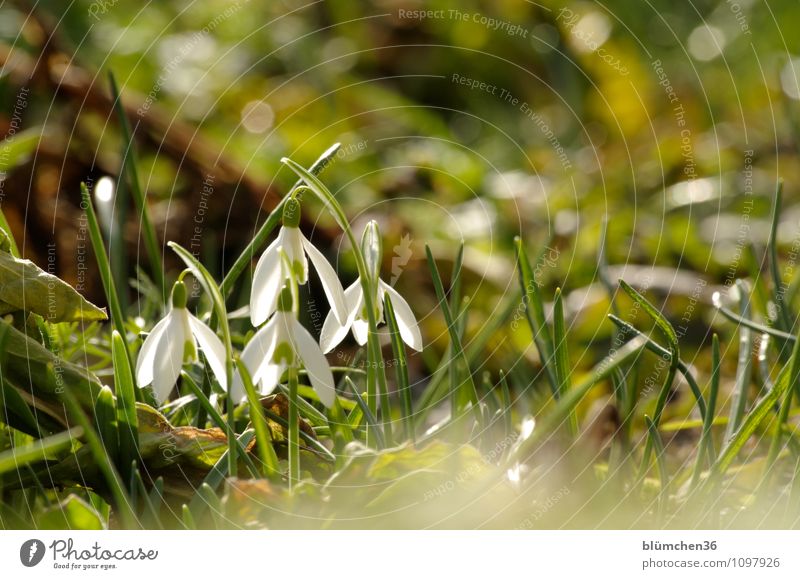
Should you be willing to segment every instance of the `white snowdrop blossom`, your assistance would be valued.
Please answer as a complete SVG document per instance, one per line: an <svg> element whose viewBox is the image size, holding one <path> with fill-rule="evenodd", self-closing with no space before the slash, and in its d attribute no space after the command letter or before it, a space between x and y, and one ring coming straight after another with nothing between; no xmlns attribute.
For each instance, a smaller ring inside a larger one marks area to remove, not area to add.
<svg viewBox="0 0 800 579"><path fill-rule="evenodd" d="M316 341L308 331L300 324L292 310L292 295L290 290L284 287L278 298L277 310L268 322L255 333L242 352L241 360L247 370L256 389L263 395L268 395L274 390L284 372L290 367L299 368L302 364L305 368L311 385L325 406L332 407L335 399L335 388L332 373L327 360ZM246 395L241 375L237 372L234 377L234 381L231 393L235 400L242 400Z"/></svg>
<svg viewBox="0 0 800 579"><path fill-rule="evenodd" d="M186 310L187 291L183 282L177 281L172 290L172 306L168 314L155 325L145 340L139 352L136 367L136 380L139 387L144 388L152 383L154 394L159 402L166 400L174 386L184 363L197 361L197 348L202 349L213 373L216 377L223 389L227 388L225 365L225 349L220 339L208 326Z"/></svg>
<svg viewBox="0 0 800 579"><path fill-rule="evenodd" d="M406 300L388 284L379 278L382 251L380 235L376 221L371 221L365 229L362 239L362 251L375 293L372 299L376 309L376 318L379 324L384 321L384 299L387 293L394 310L401 337L407 345L417 351L422 351L422 339L415 316ZM361 279L359 278L343 292L347 308L347 317L343 324L336 316L329 313L323 325L320 338L320 346L326 354L342 341L351 329L358 344L363 345L367 343L369 329Z"/></svg>
<svg viewBox="0 0 800 579"><path fill-rule="evenodd" d="M286 203L283 212L283 224L276 239L268 247L257 262L252 283L250 303L250 315L253 326L257 327L263 323L275 312L280 291L287 279L293 276L300 286L308 281L308 260L310 259L317 272L334 316L343 323L346 319L346 310L344 292L334 270L323 255L302 233L298 228L301 210L299 202L291 197ZM292 270L288 270L287 260Z"/></svg>

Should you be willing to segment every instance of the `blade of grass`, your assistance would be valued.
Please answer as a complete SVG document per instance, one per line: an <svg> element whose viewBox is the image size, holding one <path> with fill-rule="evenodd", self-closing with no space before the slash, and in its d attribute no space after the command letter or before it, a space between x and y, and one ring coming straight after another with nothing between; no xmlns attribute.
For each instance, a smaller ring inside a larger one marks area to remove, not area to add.
<svg viewBox="0 0 800 579"><path fill-rule="evenodd" d="M512 413L512 403L509 386L508 385L505 374L501 369L500 372L500 380L503 404L504 439L510 436L513 431Z"/></svg>
<svg viewBox="0 0 800 579"><path fill-rule="evenodd" d="M116 405L113 393L108 386L103 386L95 401L94 410L94 416L101 442L111 458L116 465L119 458L119 441L117 411Z"/></svg>
<svg viewBox="0 0 800 579"><path fill-rule="evenodd" d="M719 340L716 332L712 338L712 368L707 412L704 420L700 442L698 449L696 462L690 487L694 488L700 479L704 464L706 463L706 456L709 460L709 464L713 464L716 459L716 455L713 445L712 431L716 402L719 390L720 376L720 353Z"/></svg>
<svg viewBox="0 0 800 579"><path fill-rule="evenodd" d="M562 297L561 288L556 288L553 307L553 341L554 349L553 353L555 362L554 366L557 382L557 397L559 398L565 394L570 388L570 367ZM568 418L570 432L574 437L578 432L578 424L577 417L573 411Z"/></svg>
<svg viewBox="0 0 800 579"><path fill-rule="evenodd" d="M48 456L70 447L74 439L80 438L84 432L82 426L76 426L68 430L36 441L28 445L13 448L0 454L0 475L14 470L18 470L27 465L44 459Z"/></svg>
<svg viewBox="0 0 800 579"><path fill-rule="evenodd" d="M83 205L87 219L88 231L98 266L99 273L109 307L113 329L122 335L126 335L125 320L112 275L105 247L90 194L85 184L81 182L81 192ZM129 365L131 365L131 355L128 348L124 341L125 351Z"/></svg>
<svg viewBox="0 0 800 579"><path fill-rule="evenodd" d="M719 292L715 292L712 296L712 302L716 310L733 322L746 327L758 331L759 333L766 334L778 338L783 341L790 342L796 341L796 336L771 327L759 324L734 312L722 304Z"/></svg>
<svg viewBox="0 0 800 579"><path fill-rule="evenodd" d="M412 396L409 382L408 369L404 344L401 338L393 306L388 293L384 297L384 312L390 335L393 354L395 361L396 384L402 402L401 407L406 439L416 442L413 414Z"/></svg>
<svg viewBox="0 0 800 579"><path fill-rule="evenodd" d="M451 341L451 352L453 356L453 364L459 359L463 365L463 370L466 374L461 387L467 388L467 397L472 404L474 414L478 425L482 424L482 416L478 401L477 391L469 364L463 349L458 329L447 301L441 278L429 246L426 245L426 255L440 309L444 315ZM456 411L460 414L462 409L457 407Z"/></svg>
<svg viewBox="0 0 800 579"><path fill-rule="evenodd" d="M263 410L263 406L260 402L258 395L252 383L247 367L237 358L237 366L244 385L250 407L251 422L254 428L257 448L263 467L263 477L270 479L277 479L280 474L279 462L274 450Z"/></svg>
<svg viewBox="0 0 800 579"><path fill-rule="evenodd" d="M2 209L0 209L0 228L5 232L8 239L10 252L13 256L18 258L21 257L19 250L14 238L9 224Z"/></svg>
<svg viewBox="0 0 800 579"><path fill-rule="evenodd" d="M547 326L543 303L538 282L531 267L524 245L520 237L516 237L515 242L517 250L517 258L524 310L532 335L536 347L554 396L558 393L558 381L551 361L554 349L551 336Z"/></svg>
<svg viewBox="0 0 800 579"><path fill-rule="evenodd" d="M533 433L519 445L514 447L513 452L509 453L509 460L521 460L531 451L556 430L596 384L608 378L615 369L622 366L636 358L646 346L647 340L641 336L637 336L608 355L593 368L589 375L576 385L554 404L553 408L537 422Z"/></svg>
<svg viewBox="0 0 800 579"><path fill-rule="evenodd" d="M135 386L132 370L127 357L125 343L120 333L115 330L112 333L112 353L115 385L118 403L117 408L117 416L119 447L119 463L123 480L129 480L130 473L127 466L133 461L137 461L139 456L138 437L138 420L135 405Z"/></svg>
<svg viewBox="0 0 800 579"><path fill-rule="evenodd" d="M163 530L160 520L160 516L158 510L153 502L142 477L139 469L134 463L131 467L134 482L144 505L145 516L143 518L143 527L150 528L156 527ZM151 520L153 524L148 524Z"/></svg>
<svg viewBox="0 0 800 579"><path fill-rule="evenodd" d="M61 398L65 404L66 410L78 423L82 427L84 436L99 470L103 474L123 525L126 529L134 529L140 526L132 509L130 500L126 492L119 474L110 460L97 434L75 398L67 387L61 393Z"/></svg>
<svg viewBox="0 0 800 579"><path fill-rule="evenodd" d="M653 321L666 340L670 354L668 372L657 397L656 406L652 420L656 427L659 426L664 408L679 365L680 357L679 345L677 335L671 324L658 309L653 306L646 298L621 278L619 282L621 287L628 295ZM652 440L648 437L645 448L639 472L643 474L649 462L649 456L652 449Z"/></svg>
<svg viewBox="0 0 800 579"><path fill-rule="evenodd" d="M780 273L778 257L777 240L777 234L782 202L783 180L779 178L775 191L771 221L770 237L768 242L769 262L769 268L772 284L772 300L777 312L775 322L779 329L784 331L788 331L792 328L792 324L788 310L788 305L784 300L784 295L785 287Z"/></svg>
<svg viewBox="0 0 800 579"><path fill-rule="evenodd" d="M752 378L752 367L753 339L752 332L747 326L739 326L739 344L737 366L729 416L729 420L726 430L724 440L729 440L741 424L747 406L747 394ZM747 283L742 280L735 280L739 298L739 312L742 317L750 318L750 292Z"/></svg>
<svg viewBox="0 0 800 579"><path fill-rule="evenodd" d="M645 415L645 419L648 437L655 451L656 460L660 481L658 515L658 520L662 521L666 501L668 496L669 476L666 466L665 456L666 456L663 444L658 432L658 428L649 416Z"/></svg>
<svg viewBox="0 0 800 579"><path fill-rule="evenodd" d="M711 479L715 479L724 474L750 437L772 411L775 405L800 379L800 340L796 340L789 362L784 365L777 379L774 387L765 395L761 399L745 418L733 438L726 444L712 468L712 475Z"/></svg>
<svg viewBox="0 0 800 579"><path fill-rule="evenodd" d="M385 448L385 444L381 430L373 413L359 392L356 386L349 377L345 377L345 383L350 388L354 395L357 403L366 421L367 427L373 434L376 439L378 448L381 449Z"/></svg>
<svg viewBox="0 0 800 579"><path fill-rule="evenodd" d="M113 74L109 72L109 79L115 111L118 116L123 140L125 144L123 159L123 169L127 175L130 191L139 214L139 222L142 232L145 247L151 267L153 280L161 292L162 302L166 299L166 291L163 266L158 242L154 227L149 217L145 196L141 188L138 176L136 155L131 128L124 110L116 81Z"/></svg>
<svg viewBox="0 0 800 579"><path fill-rule="evenodd" d="M647 341L646 348L650 351L662 357L668 357L673 356L671 352L656 342L651 338L628 323L612 314L608 314L608 318L619 328L626 334L644 337ZM706 415L706 405L699 386L696 381L689 368L683 361L679 360L678 365L678 369L686 380L694 396L702 419L704 420ZM632 397L630 410L631 414L635 408L635 397Z"/></svg>
<svg viewBox="0 0 800 579"><path fill-rule="evenodd" d="M206 411L214 424L219 428L224 431L227 438L236 441L236 436L235 431L231 430L230 425L219 413L189 374L181 370L181 375L182 383L188 386L192 392ZM238 455L242 457L252 476L257 478L260 476L260 472L250 458L245 448L239 445Z"/></svg>

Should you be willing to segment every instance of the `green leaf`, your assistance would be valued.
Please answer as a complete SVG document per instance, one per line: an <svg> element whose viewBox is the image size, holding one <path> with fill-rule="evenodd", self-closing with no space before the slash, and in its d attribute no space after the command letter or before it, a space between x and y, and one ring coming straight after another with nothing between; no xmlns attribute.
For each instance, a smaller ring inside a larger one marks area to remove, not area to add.
<svg viewBox="0 0 800 579"><path fill-rule="evenodd" d="M555 365L554 365L558 388L558 397L563 396L570 388L570 377L571 373L569 361L567 338L564 318L563 303L561 289L557 288L555 294L553 312L553 341ZM576 415L573 411L569 416L569 422L570 430L574 437L578 432L578 424Z"/></svg>
<svg viewBox="0 0 800 579"><path fill-rule="evenodd" d="M529 452L554 432L577 406L591 389L599 382L609 377L614 370L630 361L639 355L646 345L646 339L641 336L637 336L610 354L595 366L587 377L565 394L546 415L537 421L532 434L521 444L517 445L509 455L509 460L516 460L525 458L527 452Z"/></svg>
<svg viewBox="0 0 800 579"><path fill-rule="evenodd" d="M0 454L0 474L16 470L28 464L45 459L54 454L71 446L72 442L83 434L83 429L79 426L71 429L37 441L23 447L13 448Z"/></svg>
<svg viewBox="0 0 800 579"><path fill-rule="evenodd" d="M0 300L18 310L29 311L41 315L47 321L52 323L76 321L94 321L107 319L106 311L89 302L71 286L59 278L46 272L29 260L16 258L10 253L0 250Z"/></svg>
<svg viewBox="0 0 800 579"><path fill-rule="evenodd" d="M0 141L0 173L5 173L24 162L33 153L41 139L42 134L40 129L36 129L32 128L15 134L12 138L7 138Z"/></svg>
<svg viewBox="0 0 800 579"><path fill-rule="evenodd" d="M128 119L124 109L115 79L112 73L108 73L114 105L114 109L119 119L124 145L122 171L127 175L121 175L120 180L127 176L131 194L139 213L138 220L141 227L145 247L150 263L152 277L164 297L165 287L164 270L161 258L161 249L152 222L149 217L145 196L138 178L136 153Z"/></svg>
<svg viewBox="0 0 800 579"><path fill-rule="evenodd" d="M516 237L515 242L517 249L517 258L520 275L519 276L523 300L525 315L528 322L537 351L554 395L558 393L558 379L552 363L552 359L554 348L551 335L547 327L543 301L541 295L538 281L535 277L521 237Z"/></svg>
<svg viewBox="0 0 800 579"><path fill-rule="evenodd" d="M788 390L796 385L800 379L800 340L796 340L789 363L785 364L777 378L775 386L765 395L761 399L746 417L734 436L724 447L712 469L713 479L725 473L747 441L772 411L776 404L785 395Z"/></svg>
<svg viewBox="0 0 800 579"><path fill-rule="evenodd" d="M37 528L44 530L104 530L105 526L102 517L91 505L74 494L70 494L67 498L36 517Z"/></svg>
<svg viewBox="0 0 800 579"><path fill-rule="evenodd" d="M391 300L387 292L384 298L384 312L391 339L392 350L395 360L396 386L402 401L402 414L406 432L406 439L415 441L415 431L413 417L412 396L409 381L408 371L405 348L402 340Z"/></svg>
<svg viewBox="0 0 800 579"><path fill-rule="evenodd" d="M92 409L102 386L97 378L89 370L58 357L36 341L1 319L0 324L7 329L3 358L0 362L4 379L8 380L19 389L24 398L28 399L32 396L47 402L57 402L59 394L64 390L70 390L84 409Z"/></svg>
<svg viewBox="0 0 800 579"><path fill-rule="evenodd" d="M463 386L466 390L468 399L471 403L478 424L482 423L483 419L478 401L477 391L467 357L464 352L457 326L446 297L441 277L429 246L426 245L426 253L428 264L437 298L446 322L451 341L451 351L453 355L452 365L459 361L463 364L463 370L466 375ZM461 409L454 408L453 419Z"/></svg>
<svg viewBox="0 0 800 579"><path fill-rule="evenodd" d="M104 385L97 397L95 404L94 411L95 424L97 425L98 434L104 447L113 461L117 461L119 450L119 444L117 414L116 404L113 393L109 387Z"/></svg>
<svg viewBox="0 0 800 579"><path fill-rule="evenodd" d="M732 396L728 425L726 429L725 440L729 440L740 425L746 410L747 402L747 391L751 384L752 368L753 335L751 329L743 325L739 325L739 347L735 383ZM738 292L740 316L749 319L750 315L750 291L747 283L742 280L736 280L736 288Z"/></svg>
<svg viewBox="0 0 800 579"><path fill-rule="evenodd" d="M129 465L139 456L138 441L138 421L136 411L136 390L132 370L127 356L123 338L115 329L112 334L112 354L115 384L118 399L117 416L119 439L119 462L123 479L128 481L130 476Z"/></svg>
<svg viewBox="0 0 800 579"><path fill-rule="evenodd" d="M265 417L264 410L246 367L241 360L237 358L237 365L246 393L248 402L250 406L250 417L255 433L256 445L263 467L263 475L267 478L274 478L280 474L278 459L275 453Z"/></svg>

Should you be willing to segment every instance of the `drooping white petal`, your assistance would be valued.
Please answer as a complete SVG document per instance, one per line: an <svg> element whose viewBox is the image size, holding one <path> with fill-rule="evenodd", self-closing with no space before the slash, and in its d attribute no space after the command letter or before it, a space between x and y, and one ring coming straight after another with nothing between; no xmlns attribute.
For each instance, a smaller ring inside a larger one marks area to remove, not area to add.
<svg viewBox="0 0 800 579"><path fill-rule="evenodd" d="M227 390L226 363L226 357L225 348L218 336L206 325L194 316L189 313L189 324L199 346L203 351L213 372L223 389Z"/></svg>
<svg viewBox="0 0 800 579"><path fill-rule="evenodd" d="M353 322L352 327L352 331L355 338L358 344L362 346L366 344L368 340L369 326L367 321L359 318L356 318Z"/></svg>
<svg viewBox="0 0 800 579"><path fill-rule="evenodd" d="M169 319L162 334L155 360L153 375L153 390L157 400L161 402L167 399L179 375L183 362L183 358L186 339L183 321L176 313L177 310L173 310L167 315Z"/></svg>
<svg viewBox="0 0 800 579"><path fill-rule="evenodd" d="M333 407L335 396L335 389L332 373L328 362L318 344L310 334L297 320L293 318L293 326L292 330L296 354L302 359L312 386L324 405L329 408Z"/></svg>
<svg viewBox="0 0 800 579"><path fill-rule="evenodd" d="M286 363L274 364L271 363L266 366L262 375L256 386L257 390L263 395L268 395L272 393L277 385L280 378L286 370Z"/></svg>
<svg viewBox="0 0 800 579"><path fill-rule="evenodd" d="M155 357L158 351L159 342L165 328L170 320L169 316L166 316L154 326L145 340L138 354L136 368L136 375L137 385L141 388L148 386L153 380L153 370L155 361Z"/></svg>
<svg viewBox="0 0 800 579"><path fill-rule="evenodd" d="M281 231L281 235L282 239L281 244L289 260L293 267L296 262L299 262L301 266L298 275L297 283L300 285L306 284L308 277L308 261L304 250L303 241L304 238L299 228L293 227L284 227Z"/></svg>
<svg viewBox="0 0 800 579"><path fill-rule="evenodd" d="M309 259L311 260L319 276L324 291L333 312L337 320L341 325L345 324L348 314L344 294L341 284L333 268L324 256L309 240L302 236L302 242Z"/></svg>
<svg viewBox="0 0 800 579"><path fill-rule="evenodd" d="M329 352L345 338L361 305L363 296L359 280L358 279L344 291L344 295L347 312L347 318L343 324L337 320L333 310L328 314L321 330L320 343L321 348L324 353Z"/></svg>
<svg viewBox="0 0 800 579"><path fill-rule="evenodd" d="M251 323L256 327L263 323L275 310L279 293L283 280L283 269L281 263L281 259L278 249L280 245L280 236L265 251L260 258L255 268L251 290L250 305L250 313Z"/></svg>
<svg viewBox="0 0 800 579"><path fill-rule="evenodd" d="M258 330L245 347L241 355L241 361L247 369L254 384L257 384L271 360L275 347L276 337L276 325L274 316L268 323ZM238 401L245 397L246 393L240 372L234 373L234 378L230 393L233 398Z"/></svg>
<svg viewBox="0 0 800 579"><path fill-rule="evenodd" d="M422 351L422 339L416 319L409 305L403 297L393 288L380 279L379 283L383 291L387 293L393 307L399 331L404 342L410 347L417 351Z"/></svg>

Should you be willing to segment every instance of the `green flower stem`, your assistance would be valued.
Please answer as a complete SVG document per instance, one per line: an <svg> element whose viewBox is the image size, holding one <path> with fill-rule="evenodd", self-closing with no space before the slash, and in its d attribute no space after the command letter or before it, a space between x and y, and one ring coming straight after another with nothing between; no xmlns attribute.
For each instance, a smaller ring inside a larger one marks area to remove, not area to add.
<svg viewBox="0 0 800 579"><path fill-rule="evenodd" d="M225 298L229 295L236 281L248 266L257 252L266 245L270 235L276 226L280 223L284 206L287 200L297 194L297 190L302 187L302 178L295 183L290 191L272 211L265 222L259 229L255 235L236 260L220 284L220 289ZM310 173L317 176L330 162L340 147L340 143L335 143L320 156L310 168Z"/></svg>
<svg viewBox="0 0 800 579"><path fill-rule="evenodd" d="M174 242L167 243L183 261L192 274L201 284L206 293L212 301L218 327L222 333L226 357L225 364L227 385L231 386L233 382L233 369L234 363L230 329L223 295L208 270L186 249ZM231 477L237 477L237 458L238 450L235 438L228 435L228 448L229 473ZM230 433L235 433L235 419L234 415L235 403L229 394L226 398L226 410Z"/></svg>
<svg viewBox="0 0 800 579"><path fill-rule="evenodd" d="M358 242L353 233L343 209L333 195L321 181L313 174L291 159L284 157L281 161L296 173L327 207L350 242L353 249L357 269L363 292L369 330L367 348L368 357L367 374L367 402L371 411L375 413L377 409L377 392L387 390L385 374L381 365L382 358L377 330L376 306L375 302L376 288L368 270Z"/></svg>
<svg viewBox="0 0 800 579"><path fill-rule="evenodd" d="M289 438L288 442L289 450L288 454L289 458L289 485L291 490L300 481L299 415L298 402L298 377L297 370L294 366L290 366L288 370L289 400Z"/></svg>

